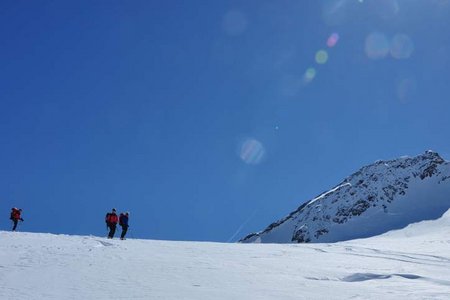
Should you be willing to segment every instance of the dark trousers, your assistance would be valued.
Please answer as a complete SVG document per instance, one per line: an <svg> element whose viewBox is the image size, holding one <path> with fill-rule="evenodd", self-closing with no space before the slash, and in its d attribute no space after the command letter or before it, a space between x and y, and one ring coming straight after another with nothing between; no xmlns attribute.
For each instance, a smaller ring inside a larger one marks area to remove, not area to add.
<svg viewBox="0 0 450 300"><path fill-rule="evenodd" d="M128 229L128 225L124 225L120 226L122 227L121 239L124 239Z"/></svg>
<svg viewBox="0 0 450 300"><path fill-rule="evenodd" d="M16 219L11 220L13 221L13 226L12 231L15 231L17 227L18 223L18 221L20 220Z"/></svg>
<svg viewBox="0 0 450 300"><path fill-rule="evenodd" d="M107 237L112 239L114 236L116 229L116 224L114 223L110 223L109 222L108 227L110 230L108 235L109 236Z"/></svg>

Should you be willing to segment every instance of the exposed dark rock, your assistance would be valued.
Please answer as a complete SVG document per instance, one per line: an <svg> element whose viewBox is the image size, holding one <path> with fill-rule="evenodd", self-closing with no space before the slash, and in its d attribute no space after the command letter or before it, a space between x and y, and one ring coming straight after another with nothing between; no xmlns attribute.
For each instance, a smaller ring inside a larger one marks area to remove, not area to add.
<svg viewBox="0 0 450 300"><path fill-rule="evenodd" d="M365 214L369 210L381 211L388 213L389 207L398 197L407 195L409 186L414 179L416 183L419 177L422 181L435 176L441 176L439 183L449 179L450 175L442 176L439 165L446 162L436 153L428 150L426 153L413 158L404 158L387 161L380 161L362 168L347 178L329 191L322 193L312 200L304 203L284 218L271 224L261 232L248 235L240 242L252 241L273 231L286 224L293 230L291 242L304 243L319 240L330 233L331 228L342 226L350 220Z"/></svg>
<svg viewBox="0 0 450 300"><path fill-rule="evenodd" d="M328 229L322 228L324 229L317 230L314 236L317 238L322 235L328 233L329 231Z"/></svg>

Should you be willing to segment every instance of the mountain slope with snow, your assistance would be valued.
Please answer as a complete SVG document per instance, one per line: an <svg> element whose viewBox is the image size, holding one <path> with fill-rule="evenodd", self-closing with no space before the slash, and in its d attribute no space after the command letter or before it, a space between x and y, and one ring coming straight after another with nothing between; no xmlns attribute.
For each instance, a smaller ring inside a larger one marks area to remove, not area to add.
<svg viewBox="0 0 450 300"><path fill-rule="evenodd" d="M403 229L372 238L329 244L232 244L138 240L121 241L89 236L75 236L29 233L0 232L0 299L155 299L180 300L281 299L447 299L450 292L450 211L439 220L422 222Z"/></svg>
<svg viewBox="0 0 450 300"><path fill-rule="evenodd" d="M407 157L386 161L378 161L361 169L347 178L331 190L307 202L284 218L271 224L263 231L246 236L239 242L250 243L288 243L333 242L375 236L394 229L400 229L414 222L437 219L450 208L450 164L433 151L427 151L423 154L412 158Z"/></svg>

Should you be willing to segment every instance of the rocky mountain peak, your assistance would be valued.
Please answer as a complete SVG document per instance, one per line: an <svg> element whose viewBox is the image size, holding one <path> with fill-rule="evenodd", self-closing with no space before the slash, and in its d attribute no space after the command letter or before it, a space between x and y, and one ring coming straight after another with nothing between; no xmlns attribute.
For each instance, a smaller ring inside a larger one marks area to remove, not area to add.
<svg viewBox="0 0 450 300"><path fill-rule="evenodd" d="M362 168L345 179L335 187L311 200L306 202L286 217L269 225L266 229L260 232L251 234L241 240L241 242L272 242L279 243L330 242L376 235L394 229L402 228L413 222L428 219L438 218L450 208L450 165L436 152L429 150L422 154L414 157L403 157L391 160L380 160Z"/></svg>

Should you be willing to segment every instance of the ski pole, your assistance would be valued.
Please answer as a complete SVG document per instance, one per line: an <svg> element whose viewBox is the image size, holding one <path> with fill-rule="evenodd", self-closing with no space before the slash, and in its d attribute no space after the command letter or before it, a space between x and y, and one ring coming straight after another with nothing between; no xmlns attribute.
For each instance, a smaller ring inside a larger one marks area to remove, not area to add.
<svg viewBox="0 0 450 300"><path fill-rule="evenodd" d="M134 236L131 230L129 228L129 232L132 239L133 238L134 240Z"/></svg>

